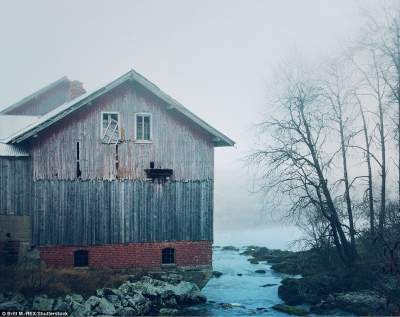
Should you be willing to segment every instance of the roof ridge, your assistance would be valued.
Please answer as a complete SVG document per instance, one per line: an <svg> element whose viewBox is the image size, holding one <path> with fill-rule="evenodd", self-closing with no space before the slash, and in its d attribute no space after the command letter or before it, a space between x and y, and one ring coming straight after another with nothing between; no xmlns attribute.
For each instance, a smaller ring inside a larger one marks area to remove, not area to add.
<svg viewBox="0 0 400 317"><path fill-rule="evenodd" d="M3 109L0 110L0 114L7 114L4 112L8 112L27 102L32 99L44 93L50 89L65 81L70 81L68 77L64 75L64 76L56 80L37 90L33 93L21 99L13 104L8 106Z"/></svg>

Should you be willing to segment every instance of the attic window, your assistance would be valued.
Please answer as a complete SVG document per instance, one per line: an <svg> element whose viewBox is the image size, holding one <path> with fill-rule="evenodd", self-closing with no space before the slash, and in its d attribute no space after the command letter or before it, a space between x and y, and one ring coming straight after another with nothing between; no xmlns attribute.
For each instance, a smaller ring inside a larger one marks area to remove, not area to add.
<svg viewBox="0 0 400 317"><path fill-rule="evenodd" d="M116 144L119 142L120 138L120 117L118 112L102 112L101 117L102 115L101 130L101 138L103 143L112 144Z"/></svg>
<svg viewBox="0 0 400 317"><path fill-rule="evenodd" d="M135 116L135 122L136 126L135 131L135 140L141 142L139 141L150 142L152 139L152 119L151 114L145 113L137 113Z"/></svg>

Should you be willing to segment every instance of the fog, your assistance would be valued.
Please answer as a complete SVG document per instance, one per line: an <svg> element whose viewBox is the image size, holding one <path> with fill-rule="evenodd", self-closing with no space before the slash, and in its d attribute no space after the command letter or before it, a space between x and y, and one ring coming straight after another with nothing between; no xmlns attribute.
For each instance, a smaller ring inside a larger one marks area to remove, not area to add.
<svg viewBox="0 0 400 317"><path fill-rule="evenodd" d="M266 210L259 195L252 194L252 175L243 159L254 148L255 132L252 127L269 113L268 102L268 83L273 82L275 69L286 57L301 54L312 60L340 51L342 45L358 31L361 20L359 13L359 2L346 0L272 1L201 1L1 1L0 6L0 88L0 107L4 107L14 102L64 75L83 82L88 91L110 81L133 68L145 76L206 121L237 142L236 148L217 148L215 158L215 228L216 232L272 225L279 217L280 210ZM277 217L270 218L270 213L276 213Z"/></svg>

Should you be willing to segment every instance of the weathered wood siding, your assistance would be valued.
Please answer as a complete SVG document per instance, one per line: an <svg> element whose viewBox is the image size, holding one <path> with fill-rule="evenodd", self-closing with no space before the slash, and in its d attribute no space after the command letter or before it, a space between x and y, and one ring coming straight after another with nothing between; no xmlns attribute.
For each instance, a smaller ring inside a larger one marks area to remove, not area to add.
<svg viewBox="0 0 400 317"><path fill-rule="evenodd" d="M145 181L54 181L35 181L34 192L33 243L39 245L87 245L135 242L172 241L189 240L212 240L213 188L213 180L197 181L156 183Z"/></svg>
<svg viewBox="0 0 400 317"><path fill-rule="evenodd" d="M150 161L155 161L155 167L173 168L173 180L200 180L213 179L213 169L214 151L211 136L197 128L173 110L167 110L167 104L136 84L130 83L119 87L60 121L50 129L34 139L32 150L34 180L69 180L76 179L76 153L77 141L80 145L80 166L83 180L96 179L104 180L123 179L142 179L146 177L144 169L149 167ZM116 165L116 146L102 143L100 137L102 111L115 111L120 113L120 122L123 141L118 146L119 167L117 172ZM153 142L149 144L136 143L134 139L135 131L135 113L145 112L152 114L152 126Z"/></svg>
<svg viewBox="0 0 400 317"><path fill-rule="evenodd" d="M4 114L15 115L42 115L54 109L58 106L64 103L70 99L70 82L63 82L37 97L30 100L9 111L4 111Z"/></svg>
<svg viewBox="0 0 400 317"><path fill-rule="evenodd" d="M0 214L5 215L28 215L31 213L32 185L32 171L30 158L0 157Z"/></svg>

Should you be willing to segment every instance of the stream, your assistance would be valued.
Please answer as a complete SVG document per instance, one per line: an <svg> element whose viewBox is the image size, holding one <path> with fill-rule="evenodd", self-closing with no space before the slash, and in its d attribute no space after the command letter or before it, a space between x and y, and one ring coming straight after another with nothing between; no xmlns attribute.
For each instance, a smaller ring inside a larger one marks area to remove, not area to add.
<svg viewBox="0 0 400 317"><path fill-rule="evenodd" d="M288 275L273 272L268 264L252 264L248 261L248 257L240 254L244 249L243 247L239 251L226 251L216 246L213 253L213 269L224 274L218 278L213 277L203 289L202 292L206 295L208 302L205 304L191 307L182 312L182 315L199 316L288 316L288 315L274 310L270 307L283 301L278 296L278 287L282 279ZM255 273L256 270L265 270L265 273ZM275 285L264 286L267 284L273 284Z"/></svg>

